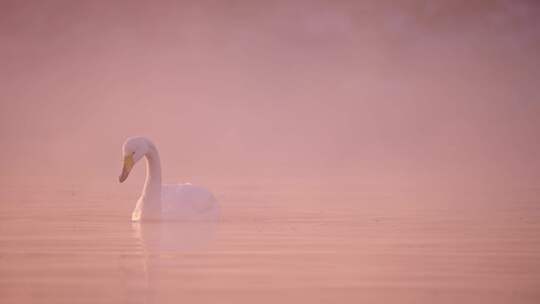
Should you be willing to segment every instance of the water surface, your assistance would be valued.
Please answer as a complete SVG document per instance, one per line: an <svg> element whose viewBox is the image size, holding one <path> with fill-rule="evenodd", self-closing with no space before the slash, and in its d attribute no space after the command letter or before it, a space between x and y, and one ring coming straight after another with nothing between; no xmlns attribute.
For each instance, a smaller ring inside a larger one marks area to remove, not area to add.
<svg viewBox="0 0 540 304"><path fill-rule="evenodd" d="M228 187L218 194L223 212L220 223L170 223L134 224L129 221L134 199L114 191L67 185L37 187L5 185L1 188L0 221L0 303L276 303L280 302L297 303L357 303L363 301L377 303L538 303L540 298L540 206L532 199L512 199L512 194L488 205L451 200L442 203L399 193L370 193L361 188L347 192L327 190L318 193L262 190L271 188Z"/></svg>

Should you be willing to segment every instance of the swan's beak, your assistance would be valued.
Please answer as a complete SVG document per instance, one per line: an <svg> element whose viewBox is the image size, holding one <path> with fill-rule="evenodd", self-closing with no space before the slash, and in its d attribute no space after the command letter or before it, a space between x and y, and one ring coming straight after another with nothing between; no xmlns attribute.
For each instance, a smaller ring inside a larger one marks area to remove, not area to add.
<svg viewBox="0 0 540 304"><path fill-rule="evenodd" d="M120 183L124 182L127 178L130 172L134 165L133 155L129 155L127 156L125 156L123 166L122 172L120 176L119 177L119 181Z"/></svg>

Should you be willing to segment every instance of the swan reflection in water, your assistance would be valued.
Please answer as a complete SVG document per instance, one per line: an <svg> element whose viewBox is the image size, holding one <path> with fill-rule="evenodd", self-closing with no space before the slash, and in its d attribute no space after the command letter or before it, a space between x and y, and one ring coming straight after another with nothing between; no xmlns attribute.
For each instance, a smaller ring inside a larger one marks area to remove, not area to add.
<svg viewBox="0 0 540 304"><path fill-rule="evenodd" d="M143 251L150 254L171 253L183 253L193 251L203 250L210 245L214 237L218 224L218 220L212 221L196 221L174 222L132 222L133 235Z"/></svg>
<svg viewBox="0 0 540 304"><path fill-rule="evenodd" d="M197 253L206 252L212 247L219 223L215 221L158 222L132 222L132 230L134 239L139 248L140 265L135 267L142 270L142 276L134 276L130 273L130 282L135 284L130 290L129 295L130 301L141 303L160 303L162 298L167 293L162 291L182 287L182 280L178 280L178 276L183 277L183 271L193 256L189 253Z"/></svg>

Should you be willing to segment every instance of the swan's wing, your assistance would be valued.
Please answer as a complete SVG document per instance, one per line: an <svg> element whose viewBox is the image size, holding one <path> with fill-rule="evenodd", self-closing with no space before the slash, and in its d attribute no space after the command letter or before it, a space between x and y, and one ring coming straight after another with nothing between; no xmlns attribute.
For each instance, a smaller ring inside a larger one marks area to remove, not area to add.
<svg viewBox="0 0 540 304"><path fill-rule="evenodd" d="M202 187L189 184L174 184L172 185L163 185L162 192L162 206L164 214L174 217L190 219L198 219L217 212L217 201L211 192Z"/></svg>

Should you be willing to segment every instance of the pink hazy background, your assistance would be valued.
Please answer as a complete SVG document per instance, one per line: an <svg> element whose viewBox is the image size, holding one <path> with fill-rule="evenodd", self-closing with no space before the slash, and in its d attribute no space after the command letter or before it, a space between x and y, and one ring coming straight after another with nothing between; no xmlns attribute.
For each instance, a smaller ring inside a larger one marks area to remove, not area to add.
<svg viewBox="0 0 540 304"><path fill-rule="evenodd" d="M105 182L115 183L120 169L120 147L126 136L145 135L153 139L160 149L166 181L191 181L213 185L224 180L242 183L307 181L375 187L461 191L467 188L491 190L502 186L537 188L540 182L540 94L538 88L540 76L540 5L531 1L360 1L0 1L0 136L3 156L0 160L0 180L46 183L52 178L76 183Z"/></svg>
<svg viewBox="0 0 540 304"><path fill-rule="evenodd" d="M540 1L484 0L408 1L14 1L0 1L0 303L352 303L540 303L540 118ZM219 201L220 221L198 225L187 222L130 223L130 217L139 193L145 169L139 164L125 184L118 184L123 140L132 135L147 135L159 147L165 182L187 181L208 187Z"/></svg>

